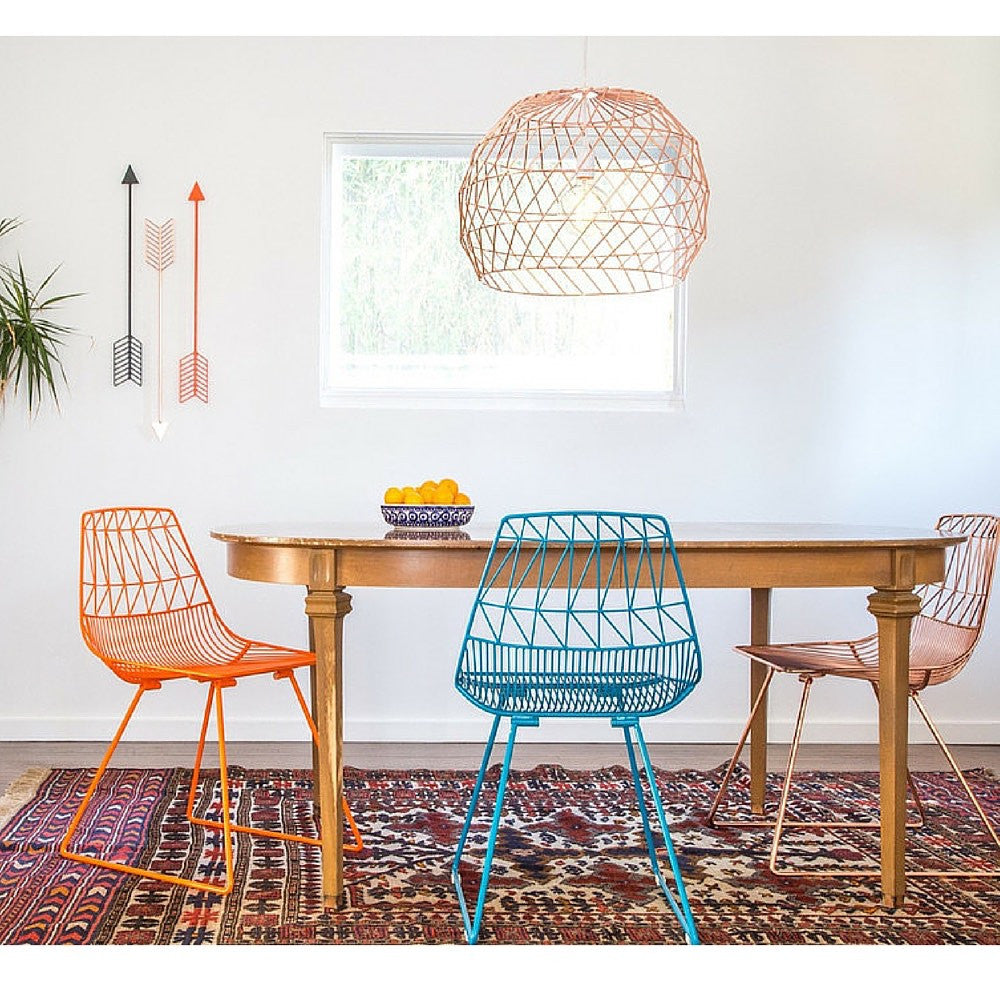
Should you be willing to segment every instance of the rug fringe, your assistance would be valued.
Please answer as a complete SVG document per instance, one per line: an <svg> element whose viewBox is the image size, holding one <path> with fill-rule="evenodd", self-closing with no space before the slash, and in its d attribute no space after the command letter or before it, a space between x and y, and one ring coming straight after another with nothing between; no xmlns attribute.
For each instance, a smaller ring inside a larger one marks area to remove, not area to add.
<svg viewBox="0 0 1000 1000"><path fill-rule="evenodd" d="M7 823L17 810L29 801L33 797L43 781L50 773L52 769L45 767L34 767L29 769L11 783L0 797L0 830Z"/></svg>

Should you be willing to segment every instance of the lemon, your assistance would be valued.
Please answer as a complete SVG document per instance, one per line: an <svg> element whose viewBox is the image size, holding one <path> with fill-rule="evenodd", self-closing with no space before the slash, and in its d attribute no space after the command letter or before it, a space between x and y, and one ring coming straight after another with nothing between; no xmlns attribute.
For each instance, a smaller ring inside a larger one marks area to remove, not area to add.
<svg viewBox="0 0 1000 1000"><path fill-rule="evenodd" d="M385 490L383 500L384 504L427 504L450 505L460 504L469 505L471 502L466 494L460 492L458 484L455 479L445 478L439 481L427 479L418 487L407 485L400 487L390 487Z"/></svg>
<svg viewBox="0 0 1000 1000"><path fill-rule="evenodd" d="M437 504L448 505L454 504L455 500L455 491L448 487L443 480L434 492L433 502Z"/></svg>

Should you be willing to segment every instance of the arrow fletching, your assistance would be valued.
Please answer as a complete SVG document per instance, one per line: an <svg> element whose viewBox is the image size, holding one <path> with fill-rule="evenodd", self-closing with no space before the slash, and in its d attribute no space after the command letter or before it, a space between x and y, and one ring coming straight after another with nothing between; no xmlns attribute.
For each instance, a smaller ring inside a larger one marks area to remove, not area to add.
<svg viewBox="0 0 1000 1000"><path fill-rule="evenodd" d="M168 220L161 225L157 225L147 218L144 223L144 258L146 263L156 271L161 272L174 263L175 242L174 220Z"/></svg>
<svg viewBox="0 0 1000 1000"><path fill-rule="evenodd" d="M179 402L183 403L195 398L207 404L208 400L208 364L205 356L197 352L193 352L179 359Z"/></svg>
<svg viewBox="0 0 1000 1000"><path fill-rule="evenodd" d="M146 218L144 225L144 258L147 265L157 272L157 321L156 326L157 370L156 419L152 424L158 439L162 440L168 426L162 414L163 380L162 345L162 288L164 271L174 262L174 220L169 220L159 225Z"/></svg>
<svg viewBox="0 0 1000 1000"><path fill-rule="evenodd" d="M113 383L116 387L130 381L139 386L142 386L142 368L143 364L142 345L138 339L130 334L114 342L113 347Z"/></svg>

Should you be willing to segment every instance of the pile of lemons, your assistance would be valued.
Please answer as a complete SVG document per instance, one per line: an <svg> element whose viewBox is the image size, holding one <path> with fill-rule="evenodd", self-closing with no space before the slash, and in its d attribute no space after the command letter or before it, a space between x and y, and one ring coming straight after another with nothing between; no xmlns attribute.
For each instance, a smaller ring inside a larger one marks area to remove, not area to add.
<svg viewBox="0 0 1000 1000"><path fill-rule="evenodd" d="M471 501L465 493L461 492L456 480L446 478L439 481L427 480L419 487L408 486L387 488L382 501L386 504L400 504L415 505L426 504L449 505L470 505Z"/></svg>

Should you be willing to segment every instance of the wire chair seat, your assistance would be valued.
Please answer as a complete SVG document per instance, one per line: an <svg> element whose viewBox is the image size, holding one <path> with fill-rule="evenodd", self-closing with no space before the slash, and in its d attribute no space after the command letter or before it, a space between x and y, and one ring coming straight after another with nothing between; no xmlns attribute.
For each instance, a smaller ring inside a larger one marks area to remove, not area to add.
<svg viewBox="0 0 1000 1000"><path fill-rule="evenodd" d="M484 710L504 715L525 714L544 717L577 716L609 717L625 714L647 716L662 713L683 700L698 683L699 649L694 637L652 646L602 649L554 646L541 648L497 643L470 637L456 679L456 687L468 700Z"/></svg>
<svg viewBox="0 0 1000 1000"><path fill-rule="evenodd" d="M86 643L125 681L138 682L182 678L205 681L235 678L292 669L313 664L315 656L310 652L244 638L229 630L219 618L214 607L208 602L186 608L130 617L111 617L89 614L82 615L82 629Z"/></svg>
<svg viewBox="0 0 1000 1000"><path fill-rule="evenodd" d="M879 678L878 639L876 633L854 640L735 646L737 651L782 672L851 677L877 683ZM979 632L977 628L940 621L921 614L913 619L908 683L911 690L918 690L946 681L957 673L968 659L976 644Z"/></svg>

